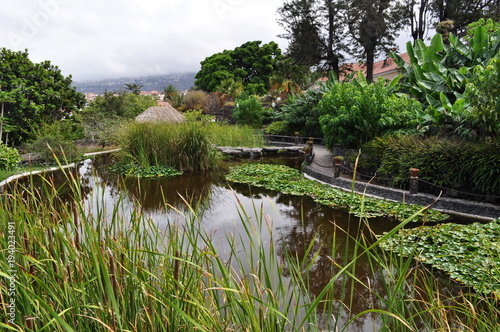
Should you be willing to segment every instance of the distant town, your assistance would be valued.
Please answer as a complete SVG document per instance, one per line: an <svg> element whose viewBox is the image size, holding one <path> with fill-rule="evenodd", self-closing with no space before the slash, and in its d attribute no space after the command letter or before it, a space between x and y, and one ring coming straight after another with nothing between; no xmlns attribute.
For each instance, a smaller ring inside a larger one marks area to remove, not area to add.
<svg viewBox="0 0 500 332"><path fill-rule="evenodd" d="M164 95L163 90L162 88L162 92L157 91L157 90L146 91L142 91L141 90L140 95L151 96L151 98L156 99L158 102L158 106L164 106L168 104L165 100L164 102L165 93ZM86 98L86 104L88 105L100 95L100 94L95 93L91 92L83 92ZM178 92L182 93L186 94L188 90L183 90Z"/></svg>
<svg viewBox="0 0 500 332"><path fill-rule="evenodd" d="M171 74L142 77L127 77L116 79L111 79L92 81L76 81L72 83L76 88L78 92L88 94L88 98L95 98L95 96L104 94L106 92L117 92L126 91L125 84L137 84L141 86L143 91L152 94L159 91L163 91L163 88L171 84L175 86L179 92L191 89L193 87L196 73L181 73L179 74Z"/></svg>

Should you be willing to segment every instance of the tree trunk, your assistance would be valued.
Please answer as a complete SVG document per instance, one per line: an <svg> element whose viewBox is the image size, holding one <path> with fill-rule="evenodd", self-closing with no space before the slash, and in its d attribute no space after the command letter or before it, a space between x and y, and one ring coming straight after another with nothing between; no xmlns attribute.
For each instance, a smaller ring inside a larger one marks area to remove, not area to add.
<svg viewBox="0 0 500 332"><path fill-rule="evenodd" d="M373 80L373 70L374 60L375 54L374 49L368 49L370 50L366 50L366 80L370 82L374 81Z"/></svg>
<svg viewBox="0 0 500 332"><path fill-rule="evenodd" d="M327 52L328 60L332 69L339 78L339 57L335 54L334 50L334 21L333 4L331 0L327 1L328 15L328 39Z"/></svg>

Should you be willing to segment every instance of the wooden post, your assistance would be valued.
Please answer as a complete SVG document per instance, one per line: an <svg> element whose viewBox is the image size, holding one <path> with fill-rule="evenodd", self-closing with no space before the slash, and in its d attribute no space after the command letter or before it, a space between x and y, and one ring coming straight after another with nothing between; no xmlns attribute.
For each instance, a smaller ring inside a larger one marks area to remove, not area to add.
<svg viewBox="0 0 500 332"><path fill-rule="evenodd" d="M418 177L419 169L414 168L410 168L410 194L413 195L418 193Z"/></svg>

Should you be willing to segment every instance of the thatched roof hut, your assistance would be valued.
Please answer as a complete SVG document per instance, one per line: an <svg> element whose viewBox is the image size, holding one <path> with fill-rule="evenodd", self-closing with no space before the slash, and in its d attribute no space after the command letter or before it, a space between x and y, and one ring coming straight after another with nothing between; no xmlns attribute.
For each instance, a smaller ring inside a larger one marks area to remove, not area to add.
<svg viewBox="0 0 500 332"><path fill-rule="evenodd" d="M184 123L185 119L183 115L170 105L164 106L154 106L149 108L145 111L136 117L136 121L141 122L159 122L180 123Z"/></svg>

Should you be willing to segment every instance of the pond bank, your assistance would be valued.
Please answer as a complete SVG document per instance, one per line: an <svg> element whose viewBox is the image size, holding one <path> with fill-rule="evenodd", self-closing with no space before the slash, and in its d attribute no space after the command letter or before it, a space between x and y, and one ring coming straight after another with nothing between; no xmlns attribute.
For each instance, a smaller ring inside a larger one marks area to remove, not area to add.
<svg viewBox="0 0 500 332"><path fill-rule="evenodd" d="M466 217L488 221L496 219L500 217L500 206L488 203L445 197L438 197L433 195L421 193L411 195L409 191L377 185L357 180L355 184L355 191L360 194L364 193L368 196L394 201L405 202L425 206L432 205L432 208L444 212ZM314 145L315 157L312 163L305 168L305 174L310 177L326 183L338 188L351 191L352 187L352 182L351 178L341 177L334 178L333 169L333 154L327 150L324 146L318 145Z"/></svg>
<svg viewBox="0 0 500 332"><path fill-rule="evenodd" d="M48 172L56 171L61 169L65 169L74 167L78 164L72 162L71 164L59 166L50 167L45 169L33 171L24 172L19 174L15 174L0 182L0 192L2 192L5 185L17 179L27 176ZM99 155L111 153L119 151L121 149L112 149L114 150L98 151L99 152L85 153L84 156L87 157L91 157Z"/></svg>

